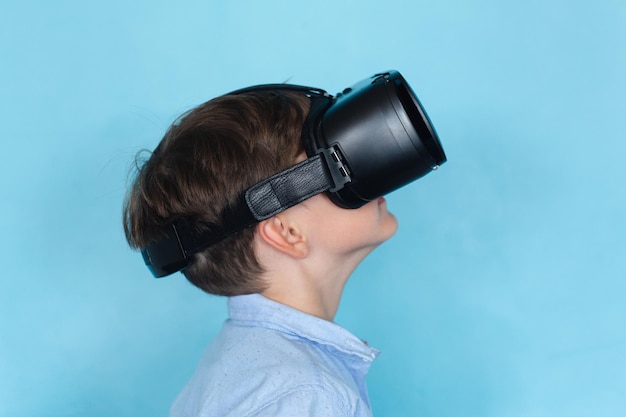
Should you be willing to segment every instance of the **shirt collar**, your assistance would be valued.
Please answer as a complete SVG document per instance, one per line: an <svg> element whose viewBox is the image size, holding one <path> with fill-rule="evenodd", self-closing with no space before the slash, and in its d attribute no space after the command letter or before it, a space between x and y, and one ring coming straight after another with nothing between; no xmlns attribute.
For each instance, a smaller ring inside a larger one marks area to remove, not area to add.
<svg viewBox="0 0 626 417"><path fill-rule="evenodd" d="M335 323L313 316L271 300L259 294L250 294L228 298L229 317L233 320L247 322L256 326L265 327L292 334L329 347L345 355L357 356L364 361L370 363L378 356L379 351L371 347L348 331Z"/></svg>

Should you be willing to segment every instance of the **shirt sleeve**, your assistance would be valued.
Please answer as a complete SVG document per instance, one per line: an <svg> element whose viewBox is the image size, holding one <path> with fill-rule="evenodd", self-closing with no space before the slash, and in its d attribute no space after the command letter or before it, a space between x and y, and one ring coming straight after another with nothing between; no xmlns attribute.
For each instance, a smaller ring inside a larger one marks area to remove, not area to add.
<svg viewBox="0 0 626 417"><path fill-rule="evenodd" d="M261 405L259 409L249 415L249 417L353 417L354 414L349 410L345 403L337 394L329 392L321 387L306 387L286 393L280 396L264 405Z"/></svg>

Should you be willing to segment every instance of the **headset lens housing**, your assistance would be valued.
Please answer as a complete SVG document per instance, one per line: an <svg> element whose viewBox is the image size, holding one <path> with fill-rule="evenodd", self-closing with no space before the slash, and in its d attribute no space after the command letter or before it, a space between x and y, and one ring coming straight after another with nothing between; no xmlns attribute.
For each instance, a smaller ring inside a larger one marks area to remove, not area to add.
<svg viewBox="0 0 626 417"><path fill-rule="evenodd" d="M446 158L438 137L426 113L411 88L398 71L393 71L383 74L378 74L360 82L338 94L335 101L321 117L314 140L316 149L333 147L339 154L352 179L342 189L328 193L334 203L345 208L357 208L421 177L445 162Z"/></svg>

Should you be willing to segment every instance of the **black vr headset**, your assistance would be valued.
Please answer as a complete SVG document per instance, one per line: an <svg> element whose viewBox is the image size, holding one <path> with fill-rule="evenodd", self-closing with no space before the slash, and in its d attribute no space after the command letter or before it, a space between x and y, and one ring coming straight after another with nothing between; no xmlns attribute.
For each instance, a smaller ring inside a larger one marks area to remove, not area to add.
<svg viewBox="0 0 626 417"><path fill-rule="evenodd" d="M326 192L331 201L339 207L350 209L358 208L425 175L446 161L446 157L436 133L427 115L411 88L398 71L377 74L350 87L333 97L321 89L285 84L274 84L254 86L229 93L233 95L263 91L291 91L301 93L311 99L311 109L303 126L302 139L308 159L274 175L249 188L240 196L238 204L223 211L219 224L205 224L201 233L194 223L182 221L174 223L165 237L146 246L142 251L144 261L155 277L162 277L184 269L192 264L194 255L215 243L261 221L269 218L319 193Z"/></svg>

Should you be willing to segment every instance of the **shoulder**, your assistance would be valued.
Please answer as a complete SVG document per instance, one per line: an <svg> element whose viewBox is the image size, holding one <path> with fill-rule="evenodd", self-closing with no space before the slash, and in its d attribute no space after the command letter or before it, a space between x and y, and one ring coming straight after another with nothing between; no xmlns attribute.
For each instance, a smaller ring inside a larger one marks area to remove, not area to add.
<svg viewBox="0 0 626 417"><path fill-rule="evenodd" d="M239 328L231 323L226 325L221 333L208 348L192 379L178 398L172 409L172 416L195 415L206 416L223 415L259 417L266 416L296 415L300 416L349 415L358 400L346 381L347 375L324 350L294 335L266 328ZM292 411L310 409L310 415L303 411Z"/></svg>
<svg viewBox="0 0 626 417"><path fill-rule="evenodd" d="M266 327L240 327L231 323L212 344L207 359L211 362L210 366L218 366L235 370L241 375L248 373L255 374L260 370L281 369L280 375L271 373L268 377L279 376L293 382L324 384L329 382L324 380L330 375L336 375L340 368L334 359L332 354L322 346L296 334Z"/></svg>
<svg viewBox="0 0 626 417"><path fill-rule="evenodd" d="M337 417L351 417L355 415L351 406L336 392L325 386L317 385L301 385L284 392L280 392L263 403L251 410L246 414L242 414L248 417L291 417L295 416L306 417L324 417L328 416Z"/></svg>

